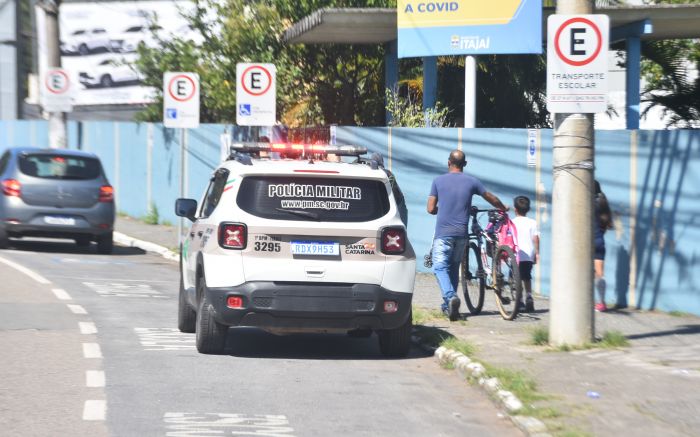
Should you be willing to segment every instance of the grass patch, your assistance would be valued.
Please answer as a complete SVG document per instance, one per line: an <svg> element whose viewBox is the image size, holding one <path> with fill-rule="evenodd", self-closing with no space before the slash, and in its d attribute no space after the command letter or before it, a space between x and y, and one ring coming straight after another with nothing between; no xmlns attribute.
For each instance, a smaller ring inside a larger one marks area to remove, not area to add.
<svg viewBox="0 0 700 437"><path fill-rule="evenodd" d="M147 224L154 225L158 224L159 222L159 213L158 209L156 205L152 203L149 208L148 212L142 219L143 222Z"/></svg>
<svg viewBox="0 0 700 437"><path fill-rule="evenodd" d="M171 222L168 220L162 220L161 223L162 225L169 226L173 226L172 222Z"/></svg>
<svg viewBox="0 0 700 437"><path fill-rule="evenodd" d="M412 311L412 319L414 325L423 325L429 322L443 317L441 312L436 310L428 310L417 306L413 306Z"/></svg>
<svg viewBox="0 0 700 437"><path fill-rule="evenodd" d="M673 311L668 312L668 315L675 317L687 317L693 315L690 313L686 312L677 310L673 310Z"/></svg>
<svg viewBox="0 0 700 437"><path fill-rule="evenodd" d="M596 342L596 346L604 348L616 348L625 347L629 346L629 341L624 334L618 331L605 331L600 341Z"/></svg>
<svg viewBox="0 0 700 437"><path fill-rule="evenodd" d="M538 326L530 331L531 343L532 345L545 346L549 344L549 339L548 328L543 326Z"/></svg>
<svg viewBox="0 0 700 437"><path fill-rule="evenodd" d="M477 349L474 345L464 340L459 339L455 337L448 337L443 340L440 345L446 348L454 350L463 354L469 357L473 357Z"/></svg>
<svg viewBox="0 0 700 437"><path fill-rule="evenodd" d="M503 388L511 392L526 405L530 405L536 401L548 399L548 397L537 392L537 383L523 372L509 369L495 367L486 363L482 363L486 370L487 376L498 378ZM537 409L530 407L534 414Z"/></svg>

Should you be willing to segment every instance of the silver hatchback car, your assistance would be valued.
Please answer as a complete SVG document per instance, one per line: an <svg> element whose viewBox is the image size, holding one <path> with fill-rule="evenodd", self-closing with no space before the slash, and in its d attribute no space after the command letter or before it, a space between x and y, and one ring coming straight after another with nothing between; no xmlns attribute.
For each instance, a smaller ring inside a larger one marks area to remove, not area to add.
<svg viewBox="0 0 700 437"><path fill-rule="evenodd" d="M0 249L8 246L10 237L19 238L26 236L72 239L80 246L88 246L91 241L96 241L98 253L104 254L111 253L113 246L113 229L115 217L114 192L105 175L101 164L97 156L84 152L54 149L12 148L5 151L0 158L0 186L2 190L0 197Z"/></svg>

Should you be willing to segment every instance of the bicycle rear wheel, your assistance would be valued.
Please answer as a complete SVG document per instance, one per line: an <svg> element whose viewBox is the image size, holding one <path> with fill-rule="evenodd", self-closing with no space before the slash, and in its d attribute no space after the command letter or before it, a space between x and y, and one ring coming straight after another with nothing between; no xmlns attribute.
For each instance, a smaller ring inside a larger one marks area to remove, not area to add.
<svg viewBox="0 0 700 437"><path fill-rule="evenodd" d="M522 291L519 268L514 252L509 246L501 245L498 249L496 256L493 261L496 272L496 300L499 311L505 320L512 320L518 315L518 303L520 302Z"/></svg>
<svg viewBox="0 0 700 437"><path fill-rule="evenodd" d="M480 249L476 243L472 242L466 247L461 267L462 288L466 304L471 314L476 315L480 313L482 309L484 301L485 280L482 262L480 255Z"/></svg>

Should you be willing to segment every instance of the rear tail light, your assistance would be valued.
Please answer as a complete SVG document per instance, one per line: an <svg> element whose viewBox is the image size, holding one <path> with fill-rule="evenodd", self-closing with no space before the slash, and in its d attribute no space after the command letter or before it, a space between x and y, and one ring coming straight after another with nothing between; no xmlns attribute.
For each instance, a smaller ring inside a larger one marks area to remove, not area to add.
<svg viewBox="0 0 700 437"><path fill-rule="evenodd" d="M245 224L239 223L221 223L219 227L218 236L219 245L223 248L241 250L246 248L247 242L247 228Z"/></svg>
<svg viewBox="0 0 700 437"><path fill-rule="evenodd" d="M21 186L20 182L14 179L6 179L2 181L2 188L3 194L9 196L20 197L21 191Z"/></svg>
<svg viewBox="0 0 700 437"><path fill-rule="evenodd" d="M99 196L99 202L113 202L114 200L114 190L112 186L108 185L105 185L100 187Z"/></svg>
<svg viewBox="0 0 700 437"><path fill-rule="evenodd" d="M381 233L381 249L382 253L392 255L401 254L405 251L406 235L405 229L400 227L392 227L390 228L384 228Z"/></svg>

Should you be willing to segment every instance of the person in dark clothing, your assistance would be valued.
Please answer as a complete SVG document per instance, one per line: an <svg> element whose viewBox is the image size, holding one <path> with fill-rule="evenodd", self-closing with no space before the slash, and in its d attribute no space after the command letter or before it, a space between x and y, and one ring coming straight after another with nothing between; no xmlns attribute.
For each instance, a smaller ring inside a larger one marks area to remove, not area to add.
<svg viewBox="0 0 700 437"><path fill-rule="evenodd" d="M594 269L595 287L598 293L599 302L595 304L595 310L602 312L606 311L607 307L605 303L606 285L606 281L604 277L604 263L606 251L605 246L604 235L607 230L612 228L612 214L606 196L602 191L599 182L594 180L595 190L595 194L594 199L595 203L594 226Z"/></svg>
<svg viewBox="0 0 700 437"><path fill-rule="evenodd" d="M465 154L460 150L453 150L450 154L448 161L448 173L442 175L435 178L432 184L427 204L427 213L437 215L436 226L432 249L433 269L440 287L443 299L442 308L443 312L453 321L459 318L460 299L456 296L459 280L459 270L468 237L468 224L472 198L473 194L478 194L495 207L504 211L508 209L496 196L485 190L484 186L476 177L462 173L466 163Z"/></svg>

